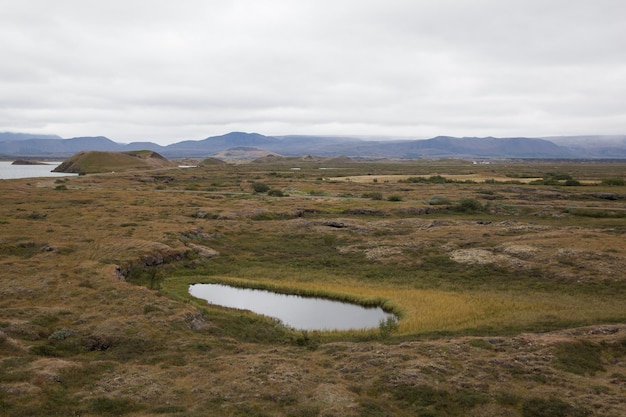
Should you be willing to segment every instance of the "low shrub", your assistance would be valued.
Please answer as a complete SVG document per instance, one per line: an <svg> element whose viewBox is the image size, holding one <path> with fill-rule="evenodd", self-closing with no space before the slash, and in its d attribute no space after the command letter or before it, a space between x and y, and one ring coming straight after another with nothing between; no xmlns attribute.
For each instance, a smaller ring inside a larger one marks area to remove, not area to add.
<svg viewBox="0 0 626 417"><path fill-rule="evenodd" d="M606 178L608 179L604 179L601 181L602 185L609 186L622 186L626 185L624 179L620 178Z"/></svg>
<svg viewBox="0 0 626 417"><path fill-rule="evenodd" d="M405 182L414 183L421 183L440 184L444 184L452 181L447 179L444 177L440 175L433 175L435 176L425 177L410 177L405 180Z"/></svg>
<svg viewBox="0 0 626 417"><path fill-rule="evenodd" d="M280 190L275 189L271 189L266 193L270 196L279 197L283 197L286 195Z"/></svg>
<svg viewBox="0 0 626 417"><path fill-rule="evenodd" d="M470 346L481 349L490 350L494 350L494 346L488 341L484 339L473 339L469 341Z"/></svg>
<svg viewBox="0 0 626 417"><path fill-rule="evenodd" d="M390 337L393 332L397 331L398 327L398 319L390 315L386 320L381 320L379 324L379 329L381 338L386 338Z"/></svg>
<svg viewBox="0 0 626 417"><path fill-rule="evenodd" d="M545 185L558 186L562 185L569 186L577 186L581 185L580 181L574 179L571 175L564 173L545 173L541 180L530 181L530 184L535 185Z"/></svg>
<svg viewBox="0 0 626 417"><path fill-rule="evenodd" d="M258 182L255 182L251 184L251 185L255 193L264 193L269 191L271 189L270 188L267 184Z"/></svg>
<svg viewBox="0 0 626 417"><path fill-rule="evenodd" d="M568 208L563 211L567 213L576 216L596 218L622 218L626 217L626 212L622 211L618 211L598 209L578 208Z"/></svg>
<svg viewBox="0 0 626 417"><path fill-rule="evenodd" d="M565 371L580 375L586 375L584 374L594 375L596 372L605 370L602 364L601 351L601 346L584 340L579 342L564 342L557 345L555 349L555 355L554 364L556 367Z"/></svg>
<svg viewBox="0 0 626 417"><path fill-rule="evenodd" d="M383 200L383 196L382 193L378 192L367 192L369 193L364 193L362 194L362 198L368 198L374 200Z"/></svg>
<svg viewBox="0 0 626 417"><path fill-rule="evenodd" d="M40 220L45 219L47 218L47 214L34 211L24 216L25 218L33 220Z"/></svg>
<svg viewBox="0 0 626 417"><path fill-rule="evenodd" d="M454 211L462 212L467 213L481 212L484 208L482 204L478 200L471 198L462 198L453 208Z"/></svg>
<svg viewBox="0 0 626 417"><path fill-rule="evenodd" d="M427 204L432 205L447 205L451 204L451 203L450 199L444 196L437 195L433 195L430 199L426 201Z"/></svg>
<svg viewBox="0 0 626 417"><path fill-rule="evenodd" d="M464 389L453 392L435 388L424 384L412 386L403 385L396 388L393 393L396 399L410 404L416 408L420 413L419 415L467 415L467 411L479 405L487 403L489 399L487 395L476 391ZM436 414L423 414L420 412L433 410L439 413Z"/></svg>
<svg viewBox="0 0 626 417"><path fill-rule="evenodd" d="M524 402L522 406L522 417L582 417L590 415L586 410L576 408L561 400L556 398L547 399L537 398L533 398Z"/></svg>
<svg viewBox="0 0 626 417"><path fill-rule="evenodd" d="M129 399L123 398L119 399L103 397L92 399L89 406L90 410L97 414L109 416L118 416L135 412L143 409L146 407L141 404L136 403Z"/></svg>

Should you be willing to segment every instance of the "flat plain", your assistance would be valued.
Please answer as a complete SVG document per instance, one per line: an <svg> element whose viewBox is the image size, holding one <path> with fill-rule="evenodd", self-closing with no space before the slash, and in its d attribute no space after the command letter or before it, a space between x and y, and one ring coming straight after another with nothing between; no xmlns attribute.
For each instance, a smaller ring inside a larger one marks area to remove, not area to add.
<svg viewBox="0 0 626 417"><path fill-rule="evenodd" d="M8 416L206 416L624 416L626 407L626 161L492 161L482 163L460 160L367 161L335 159L273 157L242 164L207 163L197 167L82 175L77 177L0 180L0 414ZM214 282L380 305L400 317L373 329L338 332L299 331L253 313L209 305L188 295L189 284Z"/></svg>

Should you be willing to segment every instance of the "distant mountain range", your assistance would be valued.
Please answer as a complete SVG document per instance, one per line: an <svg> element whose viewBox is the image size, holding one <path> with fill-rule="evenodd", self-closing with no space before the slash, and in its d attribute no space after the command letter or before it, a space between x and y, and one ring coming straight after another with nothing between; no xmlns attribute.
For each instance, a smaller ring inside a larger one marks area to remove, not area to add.
<svg viewBox="0 0 626 417"><path fill-rule="evenodd" d="M544 138L517 137L513 138L475 137L462 138L441 136L429 139L409 140L368 140L350 137L306 136L297 135L283 136L266 136L256 133L232 132L224 135L209 137L202 140L187 140L164 146L149 142L118 143L101 136L63 139L55 135L31 135L24 133L0 133L0 158L66 158L78 152L87 150L120 152L138 150L152 150L168 158L205 158L211 156L229 155L228 151L236 148L253 150L256 155L266 153L286 156L309 155L324 157L345 156L355 158L445 158L452 157L484 159L493 158L591 159L595 158L610 159L626 159L626 136L568 136Z"/></svg>

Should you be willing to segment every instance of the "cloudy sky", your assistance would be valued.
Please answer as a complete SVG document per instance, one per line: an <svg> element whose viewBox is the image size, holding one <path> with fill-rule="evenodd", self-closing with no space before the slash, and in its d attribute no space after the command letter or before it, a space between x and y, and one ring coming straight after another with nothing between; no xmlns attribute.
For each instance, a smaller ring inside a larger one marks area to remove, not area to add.
<svg viewBox="0 0 626 417"><path fill-rule="evenodd" d="M151 140L162 144L238 131L256 132L268 135L301 134L384 136L422 139L438 135L469 136L534 136L626 133L626 0L149 0L0 0L0 131L58 134L64 137L103 135L120 142Z"/></svg>

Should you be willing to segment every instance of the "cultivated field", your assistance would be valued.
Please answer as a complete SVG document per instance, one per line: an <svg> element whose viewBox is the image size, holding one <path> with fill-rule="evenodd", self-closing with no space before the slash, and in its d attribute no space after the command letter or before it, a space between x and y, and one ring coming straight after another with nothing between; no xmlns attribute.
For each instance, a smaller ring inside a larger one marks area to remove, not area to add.
<svg viewBox="0 0 626 417"><path fill-rule="evenodd" d="M0 180L0 415L13 416L472 416L626 416L626 162L492 161L487 164L461 160L361 161L274 157L252 163L86 175L76 177ZM307 332L285 328L272 319L209 305L186 294L189 283L218 282L381 305L401 318L369 330L342 332Z"/></svg>

